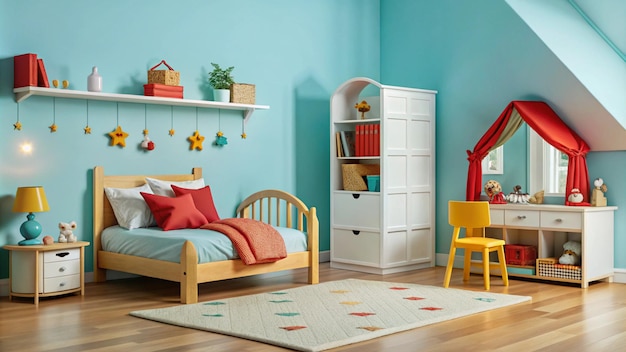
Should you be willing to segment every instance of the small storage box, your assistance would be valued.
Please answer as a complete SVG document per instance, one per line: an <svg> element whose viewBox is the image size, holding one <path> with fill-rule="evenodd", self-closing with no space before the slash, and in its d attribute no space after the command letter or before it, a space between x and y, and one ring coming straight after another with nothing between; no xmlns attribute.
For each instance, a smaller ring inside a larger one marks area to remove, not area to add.
<svg viewBox="0 0 626 352"><path fill-rule="evenodd" d="M154 84L144 84L144 96L153 96L175 98L183 98L183 86L172 86L161 84L152 83Z"/></svg>
<svg viewBox="0 0 626 352"><path fill-rule="evenodd" d="M505 247L505 253L506 263L513 265L530 266L534 266L537 258L537 251L536 246L529 245L513 244L506 244Z"/></svg>
<svg viewBox="0 0 626 352"><path fill-rule="evenodd" d="M180 72L176 71L163 60L161 62L153 67L147 71L147 83L150 84L156 83L157 84L162 84L172 86L178 86L180 83ZM166 70L154 70L163 63L168 69Z"/></svg>
<svg viewBox="0 0 626 352"><path fill-rule="evenodd" d="M236 83L231 85L230 90L230 102L234 103L249 104L255 104L255 85L251 84L240 83Z"/></svg>
<svg viewBox="0 0 626 352"><path fill-rule="evenodd" d="M342 164L342 171L343 189L350 191L365 191L369 189L365 181L365 176L370 175L380 175L380 166L377 164Z"/></svg>
<svg viewBox="0 0 626 352"><path fill-rule="evenodd" d="M537 261L537 272L538 276L551 277L565 279L578 280L582 280L582 271L581 266L560 264L556 258L538 258Z"/></svg>
<svg viewBox="0 0 626 352"><path fill-rule="evenodd" d="M368 191L375 192L379 192L380 190L380 175L366 175L367 183L368 187Z"/></svg>

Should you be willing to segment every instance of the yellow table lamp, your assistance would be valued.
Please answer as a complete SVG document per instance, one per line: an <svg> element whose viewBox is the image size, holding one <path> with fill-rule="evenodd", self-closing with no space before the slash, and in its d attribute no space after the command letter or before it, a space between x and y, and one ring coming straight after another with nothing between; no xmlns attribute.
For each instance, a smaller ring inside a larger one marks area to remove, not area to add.
<svg viewBox="0 0 626 352"><path fill-rule="evenodd" d="M44 212L49 211L49 207L43 187L39 186L34 186L30 187L18 187L15 198L12 211L15 212L28 212L27 219L20 227L20 233L25 239L17 243L20 245L39 245L43 243L37 238L42 233L42 227L35 219L34 212Z"/></svg>

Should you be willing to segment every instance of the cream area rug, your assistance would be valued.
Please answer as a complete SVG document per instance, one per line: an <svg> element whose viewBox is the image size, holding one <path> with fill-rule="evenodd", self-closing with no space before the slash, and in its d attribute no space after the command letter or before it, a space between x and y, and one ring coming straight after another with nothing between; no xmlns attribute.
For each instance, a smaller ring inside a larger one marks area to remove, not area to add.
<svg viewBox="0 0 626 352"><path fill-rule="evenodd" d="M286 290L186 305L180 305L166 308L134 311L130 315L164 323L234 336L301 351L321 351L382 336L531 300L531 297L472 291L414 284L349 279L304 286Z"/></svg>

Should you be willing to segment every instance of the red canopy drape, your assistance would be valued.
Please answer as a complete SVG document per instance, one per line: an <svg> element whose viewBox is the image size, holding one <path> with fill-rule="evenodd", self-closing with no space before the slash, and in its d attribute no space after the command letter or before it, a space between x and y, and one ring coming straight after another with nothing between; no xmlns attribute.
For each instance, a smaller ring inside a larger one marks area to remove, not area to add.
<svg viewBox="0 0 626 352"><path fill-rule="evenodd" d="M585 198L585 202L589 202L589 182L587 166L585 156L591 148L575 132L568 127L546 103L537 101L512 101L476 145L473 151L467 151L469 164L466 194L466 201L479 200L482 187L482 169L481 162L499 139L511 119L512 113L516 110L524 121L548 143L569 156L565 203L573 188L578 188Z"/></svg>

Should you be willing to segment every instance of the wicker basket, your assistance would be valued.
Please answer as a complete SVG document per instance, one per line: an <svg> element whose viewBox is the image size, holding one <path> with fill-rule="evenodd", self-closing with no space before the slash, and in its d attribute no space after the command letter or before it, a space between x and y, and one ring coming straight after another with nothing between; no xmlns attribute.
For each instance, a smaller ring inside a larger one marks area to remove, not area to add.
<svg viewBox="0 0 626 352"><path fill-rule="evenodd" d="M163 60L161 62L148 70L147 72L148 84L153 84L153 83L169 85L170 86L179 86L180 82L180 72L176 71ZM154 70L163 63L169 70Z"/></svg>
<svg viewBox="0 0 626 352"><path fill-rule="evenodd" d="M342 164L342 170L343 186L344 190L355 191L364 191L369 189L364 179L364 176L371 175L380 175L380 166L377 164Z"/></svg>
<svg viewBox="0 0 626 352"><path fill-rule="evenodd" d="M231 84L230 91L230 102L234 103L251 104L255 104L255 85L251 84L239 83Z"/></svg>
<svg viewBox="0 0 626 352"><path fill-rule="evenodd" d="M581 266L560 264L556 258L538 258L537 261L537 274L538 276L559 278L563 279L578 280L582 280L582 271Z"/></svg>

